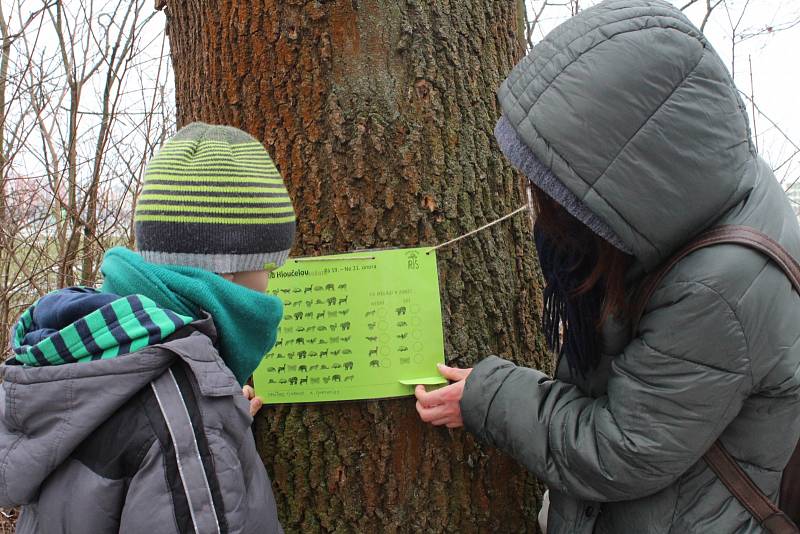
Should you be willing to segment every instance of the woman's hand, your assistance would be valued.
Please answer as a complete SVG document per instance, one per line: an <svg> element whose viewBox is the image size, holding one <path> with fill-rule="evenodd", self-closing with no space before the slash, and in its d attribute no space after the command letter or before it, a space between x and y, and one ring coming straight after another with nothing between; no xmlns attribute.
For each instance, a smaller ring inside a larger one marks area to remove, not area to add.
<svg viewBox="0 0 800 534"><path fill-rule="evenodd" d="M250 415L254 417L261 408L263 406L263 402L261 398L255 396L255 392L252 386L246 384L242 389L244 397L250 402Z"/></svg>
<svg viewBox="0 0 800 534"><path fill-rule="evenodd" d="M416 408L422 420L437 426L445 425L449 428L457 428L463 426L460 404L466 380L473 368L464 369L449 367L439 363L438 368L442 376L453 382L447 386L427 392L424 386L418 385L415 390L415 395L417 399Z"/></svg>

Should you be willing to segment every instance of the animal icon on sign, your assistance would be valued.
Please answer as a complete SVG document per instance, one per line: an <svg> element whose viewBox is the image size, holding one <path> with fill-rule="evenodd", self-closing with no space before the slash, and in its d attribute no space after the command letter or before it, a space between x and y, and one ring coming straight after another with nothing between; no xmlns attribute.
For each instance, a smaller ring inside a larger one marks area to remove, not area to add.
<svg viewBox="0 0 800 534"><path fill-rule="evenodd" d="M337 301L336 297L329 297L326 302L328 306L333 306L335 305Z"/></svg>
<svg viewBox="0 0 800 534"><path fill-rule="evenodd" d="M303 312L297 312L293 314L294 319L297 320L301 320L303 317Z"/></svg>
<svg viewBox="0 0 800 534"><path fill-rule="evenodd" d="M297 384L298 380L298 378L296 377L290 377L288 381L289 385L291 385L293 386Z"/></svg>
<svg viewBox="0 0 800 534"><path fill-rule="evenodd" d="M340 283L337 287L337 289L342 290L346 290L347 288L347 284L345 283L341 284Z"/></svg>
<svg viewBox="0 0 800 534"><path fill-rule="evenodd" d="M299 383L300 385L307 384L308 382L308 378L307 376L305 377L300 379Z"/></svg>
<svg viewBox="0 0 800 534"><path fill-rule="evenodd" d="M398 352L407 352L409 350L408 347L402 346L398 348Z"/></svg>
<svg viewBox="0 0 800 534"><path fill-rule="evenodd" d="M375 349L370 349L368 355L369 356L377 355L379 351L379 348L377 347L373 348Z"/></svg>
<svg viewBox="0 0 800 534"><path fill-rule="evenodd" d="M369 329L370 330L374 330L376 323L374 322L372 323L368 323L367 325Z"/></svg>
<svg viewBox="0 0 800 534"><path fill-rule="evenodd" d="M376 342L378 341L378 337L376 336L367 336L366 339L371 342Z"/></svg>
<svg viewBox="0 0 800 534"><path fill-rule="evenodd" d="M348 361L344 363L344 369L347 370L352 370L354 365L352 361Z"/></svg>
<svg viewBox="0 0 800 534"><path fill-rule="evenodd" d="M320 312L316 313L316 319L324 319L325 317L325 312Z"/></svg>
<svg viewBox="0 0 800 534"><path fill-rule="evenodd" d="M335 374L337 375L332 375L331 380L331 381L335 383L337 382L341 382L341 375Z"/></svg>
<svg viewBox="0 0 800 534"><path fill-rule="evenodd" d="M403 333L396 336L396 337L400 339L406 339L408 337L408 333Z"/></svg>
<svg viewBox="0 0 800 534"><path fill-rule="evenodd" d="M352 324L348 321L340 324L341 330L349 330L351 325Z"/></svg>
<svg viewBox="0 0 800 534"><path fill-rule="evenodd" d="M370 310L365 313L365 317L374 317L376 313L376 310L372 309L374 310Z"/></svg>
<svg viewBox="0 0 800 534"><path fill-rule="evenodd" d="M346 375L343 381L344 382L352 381L354 379L354 375Z"/></svg>
<svg viewBox="0 0 800 534"><path fill-rule="evenodd" d="M334 284L330 283L329 283L325 285L325 289L328 290L334 290L335 288Z"/></svg>
<svg viewBox="0 0 800 534"><path fill-rule="evenodd" d="M380 367L380 363L379 360L371 360L369 363L370 367L372 367L376 368Z"/></svg>
<svg viewBox="0 0 800 534"><path fill-rule="evenodd" d="M407 309L405 306L400 307L396 308L396 313L398 316L407 314L406 313Z"/></svg>
<svg viewBox="0 0 800 534"><path fill-rule="evenodd" d="M404 321L399 321L397 324L398 327L404 327L408 325L408 323Z"/></svg>
<svg viewBox="0 0 800 534"><path fill-rule="evenodd" d="M346 296L338 300L338 305L347 304L349 296Z"/></svg>

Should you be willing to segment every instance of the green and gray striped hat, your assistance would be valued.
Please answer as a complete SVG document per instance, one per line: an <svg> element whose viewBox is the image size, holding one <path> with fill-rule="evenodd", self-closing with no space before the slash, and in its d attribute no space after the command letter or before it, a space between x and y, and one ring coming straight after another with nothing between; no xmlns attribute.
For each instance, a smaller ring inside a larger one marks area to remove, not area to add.
<svg viewBox="0 0 800 534"><path fill-rule="evenodd" d="M272 263L276 268L285 262L293 241L295 229L295 214L282 178L262 144L247 133L233 127L212 125L196 122L186 126L167 142L148 164L142 192L138 200L135 216L137 248L145 260L152 263L191 266L219 273L228 273L259 270Z"/></svg>

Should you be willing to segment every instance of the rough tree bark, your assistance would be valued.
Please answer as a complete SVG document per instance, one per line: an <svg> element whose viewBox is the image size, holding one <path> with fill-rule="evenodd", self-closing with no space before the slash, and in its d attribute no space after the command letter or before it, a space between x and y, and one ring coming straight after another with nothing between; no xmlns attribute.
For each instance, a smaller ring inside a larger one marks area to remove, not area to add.
<svg viewBox="0 0 800 534"><path fill-rule="evenodd" d="M433 244L449 239L509 212L526 202L522 180L504 160L491 134L499 113L493 92L524 50L522 0L259 0L169 0L165 3L175 76L179 125L196 120L235 125L264 141L286 181L298 215L298 235L292 255L317 255L358 249ZM479 446L461 430L434 429L419 422L412 399L263 408L256 425L257 443L272 478L286 532L534 532L538 498L538 484L522 467L496 451ZM466 366L492 352L525 364L546 365L537 330L540 297L528 216L521 215L439 252L439 264L447 355L452 364Z"/></svg>

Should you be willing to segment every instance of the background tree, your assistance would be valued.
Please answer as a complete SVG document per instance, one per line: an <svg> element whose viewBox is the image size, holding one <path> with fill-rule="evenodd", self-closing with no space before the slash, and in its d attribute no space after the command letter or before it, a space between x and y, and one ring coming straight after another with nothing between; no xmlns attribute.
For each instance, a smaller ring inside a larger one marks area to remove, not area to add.
<svg viewBox="0 0 800 534"><path fill-rule="evenodd" d="M11 325L24 308L54 288L78 283L92 285L97 281L99 264L107 247L134 243L131 231L132 201L139 189L145 162L173 125L171 104L164 98L167 75L166 38L150 29L157 14L146 0L127 2L88 0L80 2L0 0L0 166L0 344L6 350Z"/></svg>
<svg viewBox="0 0 800 534"><path fill-rule="evenodd" d="M524 50L524 4L516 0L463 0L458 2L388 1L167 1L165 5L175 79L178 126L197 120L236 125L264 141L284 177L298 213L298 233L293 255L317 255L367 248L428 245L442 242L514 210L527 201L521 177L513 172L495 145L492 132L499 113L493 93ZM256 428L259 448L273 478L283 526L290 532L443 532L534 531L538 495L535 481L523 468L498 452L477 446L464 432L432 428L419 422L412 398L393 400L270 407L263 409ZM493 352L525 364L547 366L537 336L539 292L529 217L522 215L439 252L439 266L447 357L451 364L466 366Z"/></svg>

